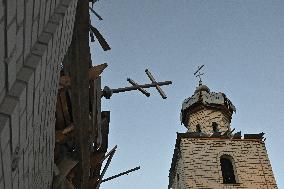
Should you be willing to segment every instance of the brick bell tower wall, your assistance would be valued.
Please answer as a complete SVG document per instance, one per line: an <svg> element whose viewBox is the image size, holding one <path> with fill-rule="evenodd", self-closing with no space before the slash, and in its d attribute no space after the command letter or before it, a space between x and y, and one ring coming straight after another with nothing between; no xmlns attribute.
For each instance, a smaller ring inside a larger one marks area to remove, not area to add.
<svg viewBox="0 0 284 189"><path fill-rule="evenodd" d="M224 132L228 130L230 130L231 117L230 113L226 113L226 112L216 108L203 107L196 110L188 116L187 127L190 133L191 132L196 132L196 126L200 124L201 131L208 134L213 132L213 126L212 128L213 123L217 123L218 131L220 132Z"/></svg>
<svg viewBox="0 0 284 189"><path fill-rule="evenodd" d="M235 189L244 188L271 189L275 189L277 188L275 180L268 157L264 142L251 140L236 139L232 140L228 139L203 139L181 138L180 145L180 153L175 168L175 172L172 185L172 189L209 188L218 188L222 189L237 188ZM223 184L222 175L220 164L220 157L223 155L230 155L233 159L237 184Z"/></svg>

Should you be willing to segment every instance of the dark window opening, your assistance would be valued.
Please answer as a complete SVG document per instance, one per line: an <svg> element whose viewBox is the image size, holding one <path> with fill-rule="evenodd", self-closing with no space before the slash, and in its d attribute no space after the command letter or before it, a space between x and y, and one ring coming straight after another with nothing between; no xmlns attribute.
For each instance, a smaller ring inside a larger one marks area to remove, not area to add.
<svg viewBox="0 0 284 189"><path fill-rule="evenodd" d="M200 134L201 130L201 126L199 124L197 125L196 126L196 132L199 132Z"/></svg>
<svg viewBox="0 0 284 189"><path fill-rule="evenodd" d="M229 157L225 156L224 156L220 158L221 168L222 172L223 182L225 184L235 184L236 182L234 171L233 165L232 162Z"/></svg>
<svg viewBox="0 0 284 189"><path fill-rule="evenodd" d="M219 125L215 122L212 123L213 132L218 132L219 131L218 126Z"/></svg>

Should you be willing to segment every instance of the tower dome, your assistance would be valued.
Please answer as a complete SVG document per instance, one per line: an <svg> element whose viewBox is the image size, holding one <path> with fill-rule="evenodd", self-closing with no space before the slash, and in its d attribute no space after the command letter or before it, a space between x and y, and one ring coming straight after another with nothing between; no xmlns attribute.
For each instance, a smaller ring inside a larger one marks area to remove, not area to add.
<svg viewBox="0 0 284 189"><path fill-rule="evenodd" d="M217 125L219 131L225 131L230 129L230 124L232 115L236 110L235 106L232 103L226 96L224 93L218 92L210 92L210 89L205 85L199 85L192 96L184 100L182 104L181 115L181 122L186 126L190 132L194 131L198 132L201 131L205 133L212 132L212 125Z"/></svg>

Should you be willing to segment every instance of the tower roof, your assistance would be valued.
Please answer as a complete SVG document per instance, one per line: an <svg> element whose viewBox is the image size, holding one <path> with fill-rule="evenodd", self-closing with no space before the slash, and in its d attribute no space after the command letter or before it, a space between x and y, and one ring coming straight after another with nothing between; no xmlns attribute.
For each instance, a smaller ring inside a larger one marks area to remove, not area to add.
<svg viewBox="0 0 284 189"><path fill-rule="evenodd" d="M235 107L232 103L226 96L224 93L218 92L210 92L210 89L205 85L199 85L192 96L184 100L182 104L181 115L181 121L183 124L185 120L188 113L188 110L190 110L197 106L202 106L219 108L223 107L231 113L236 112L236 108Z"/></svg>
<svg viewBox="0 0 284 189"><path fill-rule="evenodd" d="M202 91L206 91L208 94L210 91L210 89L205 85L198 85L200 86L196 87L196 89L194 93L197 93Z"/></svg>

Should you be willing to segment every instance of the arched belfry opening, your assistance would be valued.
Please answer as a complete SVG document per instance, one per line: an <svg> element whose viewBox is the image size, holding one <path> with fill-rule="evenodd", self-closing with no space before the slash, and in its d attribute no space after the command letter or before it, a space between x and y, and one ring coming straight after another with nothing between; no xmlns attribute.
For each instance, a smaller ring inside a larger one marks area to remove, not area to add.
<svg viewBox="0 0 284 189"><path fill-rule="evenodd" d="M219 132L218 124L215 122L213 122L212 125L213 132Z"/></svg>
<svg viewBox="0 0 284 189"><path fill-rule="evenodd" d="M201 133L201 128L200 124L197 124L196 127L196 132Z"/></svg>
<svg viewBox="0 0 284 189"><path fill-rule="evenodd" d="M235 184L236 182L235 169L233 168L235 168L233 164L233 158L231 156L227 155L222 155L220 158L221 169L222 173L223 181L224 184Z"/></svg>

